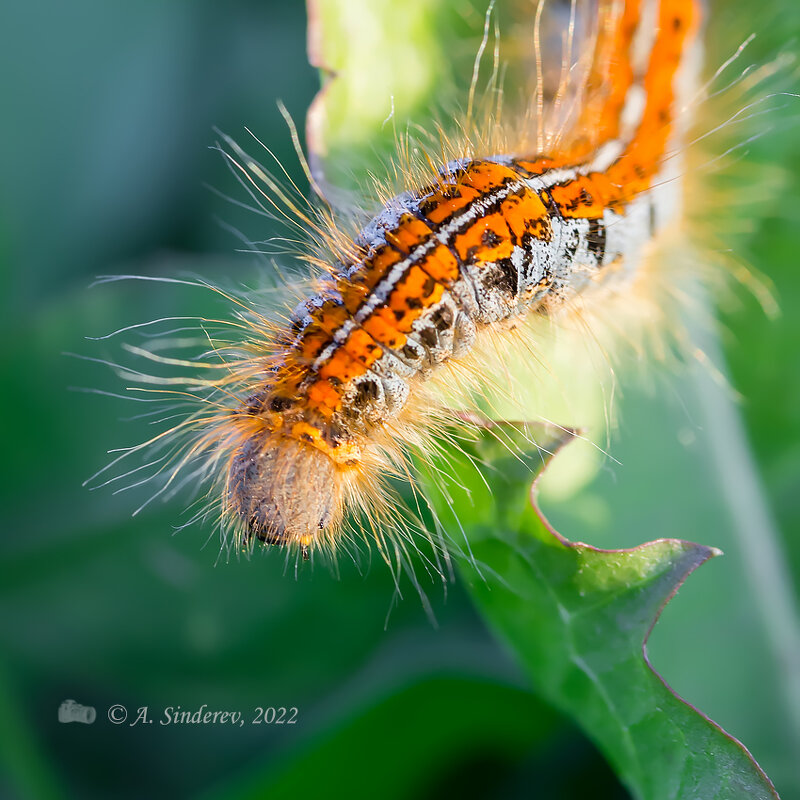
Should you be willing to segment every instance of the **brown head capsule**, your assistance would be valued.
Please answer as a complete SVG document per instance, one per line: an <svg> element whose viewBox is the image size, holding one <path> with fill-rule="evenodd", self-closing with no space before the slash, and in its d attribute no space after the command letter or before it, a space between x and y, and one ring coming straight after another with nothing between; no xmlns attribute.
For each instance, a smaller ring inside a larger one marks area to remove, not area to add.
<svg viewBox="0 0 800 800"><path fill-rule="evenodd" d="M230 509L245 525L247 535L256 537L269 544L299 545L304 553L323 529L338 523L341 516L340 482L336 480L337 466L330 457L312 445L284 435L269 434L247 440L233 456L228 477L227 502Z"/></svg>

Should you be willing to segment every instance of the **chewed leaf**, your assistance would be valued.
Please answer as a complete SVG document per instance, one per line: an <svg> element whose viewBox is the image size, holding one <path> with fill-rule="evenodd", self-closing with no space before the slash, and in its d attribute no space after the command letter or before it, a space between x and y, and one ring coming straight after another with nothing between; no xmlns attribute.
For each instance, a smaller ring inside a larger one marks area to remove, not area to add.
<svg viewBox="0 0 800 800"><path fill-rule="evenodd" d="M430 95L432 82L441 61L440 45L435 24L437 12L436 3L420 0L405 3L402 14L394 14L391 28L384 24L391 9L385 0L353 0L345 4L316 0L309 5L310 46L312 62L330 77L337 76L344 78L328 84L315 109L321 116L319 133L325 135L312 143L322 148L335 149L345 141L349 149L355 142L372 140L383 130L390 134L382 123L391 115L393 103L400 108L412 108ZM421 64L420 53L427 53Z"/></svg>
<svg viewBox="0 0 800 800"><path fill-rule="evenodd" d="M450 453L447 473L454 478L441 487L442 463L424 471L431 499L441 523L449 530L466 529L472 556L459 558L461 572L488 623L517 655L539 694L573 717L596 743L637 798L652 800L700 798L776 798L774 787L743 745L677 696L648 663L645 642L661 610L690 573L719 550L676 539L657 540L629 550L602 550L565 539L550 528L528 495L532 475L542 470L553 453L574 436L570 431L527 425L524 430L495 425L482 434L470 452ZM491 468L490 487L475 478L476 458ZM533 439L540 444L533 455L521 455L523 445Z"/></svg>
<svg viewBox="0 0 800 800"><path fill-rule="evenodd" d="M488 4L480 0L408 0L401 4L387 0L308 0L310 62L321 71L322 87L309 110L306 131L309 156L318 178L324 175L325 190L362 190L370 185L372 175L381 175L390 162L397 159L397 141L410 131L413 138L435 135L435 128L449 117L449 134L457 133L452 124L454 110L465 106L476 53L480 50L485 53L476 77L478 90L484 92L493 70L493 55L487 41L481 48L481 40L486 29ZM492 37L497 17L503 17L502 35L514 29L511 23L515 17L506 6L515 5L504 0L492 3ZM507 70L510 46L503 60Z"/></svg>

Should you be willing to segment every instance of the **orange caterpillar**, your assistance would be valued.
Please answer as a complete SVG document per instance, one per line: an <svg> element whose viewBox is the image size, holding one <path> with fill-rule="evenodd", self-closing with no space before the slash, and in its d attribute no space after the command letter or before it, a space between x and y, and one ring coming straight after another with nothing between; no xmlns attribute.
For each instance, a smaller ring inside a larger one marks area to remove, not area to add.
<svg viewBox="0 0 800 800"><path fill-rule="evenodd" d="M675 214L678 169L672 156L681 146L684 119L678 112L692 86L693 41L700 21L697 0L599 0L597 33L584 89L585 98L572 129L547 151L478 152L467 146L461 157L443 165L427 184L395 196L348 246L339 246L314 294L297 307L286 325L277 331L261 318L251 326L256 335L246 358L228 366L230 375L218 382L230 396L230 411L199 419L207 428L190 449L190 456L211 452L211 461L225 476L221 489L223 517L241 530L245 540L296 546L305 558L311 548L335 546L348 507L380 511L384 475L401 473L404 447L424 443L437 423L426 386L446 364L470 359L483 338L510 329L526 314L551 315L594 285L631 277L646 245Z"/></svg>

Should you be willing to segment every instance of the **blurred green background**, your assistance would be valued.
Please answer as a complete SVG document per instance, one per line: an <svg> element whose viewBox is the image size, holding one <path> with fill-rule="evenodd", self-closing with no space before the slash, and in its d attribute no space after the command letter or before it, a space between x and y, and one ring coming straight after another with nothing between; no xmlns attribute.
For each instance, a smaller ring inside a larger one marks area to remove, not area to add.
<svg viewBox="0 0 800 800"><path fill-rule="evenodd" d="M319 82L305 55L305 10L301 2L120 2L37 0L5 4L0 12L0 79L4 145L0 154L0 264L2 268L3 475L0 586L0 795L9 797L330 796L434 797L446 792L468 797L626 797L593 746L565 719L533 697L512 658L491 640L460 585L427 585L438 627L433 625L410 587L396 604L390 572L377 562L364 571L344 563L338 580L321 568L293 577L274 553L227 562L206 530L195 527L171 535L183 518L180 503L157 504L131 519L138 497L82 489L81 482L105 463L105 450L138 442L148 432L147 420L129 421L140 409L106 397L70 391L70 387L120 388L110 372L62 353L107 357L111 347L84 339L159 316L223 312L207 292L126 282L88 289L98 274L134 273L171 276L187 270L212 280L251 284L263 268L216 218L258 239L275 234L267 222L221 199L203 184L242 198L212 145L215 126L241 140L247 124L297 176L296 161L276 97L301 121ZM675 689L748 745L786 798L800 798L796 709L785 691L800 668L780 646L780 625L763 601L777 576L756 573L736 528L708 414L713 404L701 383L666 373L653 379L656 391L631 381L619 404L620 427L600 474L575 499L545 505L566 536L606 547L628 546L662 535L695 539L727 551L692 577L665 613L648 647L654 664ZM797 226L800 219L798 102L787 98L763 118L764 138L750 145L737 174L757 181L767 171L777 190L727 214L732 248L774 283L782 315L769 320L746 291L727 299L722 316L724 349L760 482L749 486L769 511L789 575L800 576L800 284ZM751 29L759 32L747 64L797 52L800 12L793 0L769 0L751 20L747 2L716 2L708 62L721 62ZM194 710L202 704L254 716L256 706L297 706L295 726L112 726L105 717L108 707ZM66 698L98 708L95 725L59 725L57 709Z"/></svg>

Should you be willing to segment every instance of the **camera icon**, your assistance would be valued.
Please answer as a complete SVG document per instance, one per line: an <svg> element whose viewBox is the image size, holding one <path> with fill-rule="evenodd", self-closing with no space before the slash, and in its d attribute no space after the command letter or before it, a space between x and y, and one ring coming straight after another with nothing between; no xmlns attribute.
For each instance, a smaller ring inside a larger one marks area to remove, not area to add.
<svg viewBox="0 0 800 800"><path fill-rule="evenodd" d="M58 719L60 723L79 722L85 724L92 724L96 718L96 711L94 707L81 705L71 699L67 699L59 706L58 713Z"/></svg>

